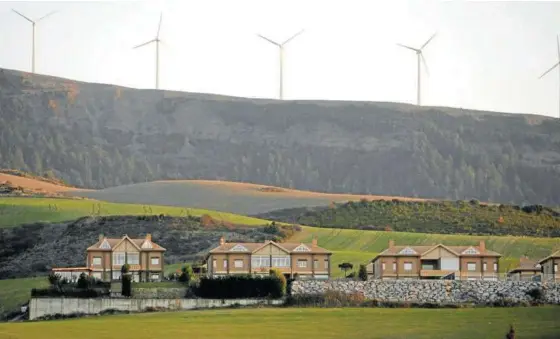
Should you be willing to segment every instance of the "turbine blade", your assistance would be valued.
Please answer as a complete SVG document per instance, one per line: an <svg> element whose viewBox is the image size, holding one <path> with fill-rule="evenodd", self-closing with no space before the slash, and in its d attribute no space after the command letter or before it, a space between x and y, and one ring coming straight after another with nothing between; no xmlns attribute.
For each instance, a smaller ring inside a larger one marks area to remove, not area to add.
<svg viewBox="0 0 560 339"><path fill-rule="evenodd" d="M162 13L160 13L160 18L159 22L158 27L156 38L160 39L159 38L161 28L162 20Z"/></svg>
<svg viewBox="0 0 560 339"><path fill-rule="evenodd" d="M281 45L274 41L259 34L257 34L257 36L275 45L280 47Z"/></svg>
<svg viewBox="0 0 560 339"><path fill-rule="evenodd" d="M437 32L433 34L420 48L420 50L424 49L435 36L436 36Z"/></svg>
<svg viewBox="0 0 560 339"><path fill-rule="evenodd" d="M36 22L38 22L52 15L53 14L54 14L58 11L53 11L36 20Z"/></svg>
<svg viewBox="0 0 560 339"><path fill-rule="evenodd" d="M559 63L560 61L560 37L558 34L557 37L557 44L558 58Z"/></svg>
<svg viewBox="0 0 560 339"><path fill-rule="evenodd" d="M156 39L153 39L149 41L142 44L138 45L132 48L135 49L136 49L144 46L157 41Z"/></svg>
<svg viewBox="0 0 560 339"><path fill-rule="evenodd" d="M543 77L554 69L558 66L560 65L560 61L556 63L550 68L539 77L539 79Z"/></svg>
<svg viewBox="0 0 560 339"><path fill-rule="evenodd" d="M21 13L17 11L14 9L11 10L28 21L32 23L33 23L35 22Z"/></svg>
<svg viewBox="0 0 560 339"><path fill-rule="evenodd" d="M429 69L426 61L424 57L423 53L421 53L419 54L423 64L426 71L426 74L429 75Z"/></svg>
<svg viewBox="0 0 560 339"><path fill-rule="evenodd" d="M281 45L285 45L286 44L290 41L304 32L304 29L302 29L302 30L295 34L291 37L282 43Z"/></svg>
<svg viewBox="0 0 560 339"><path fill-rule="evenodd" d="M408 46L398 43L397 44L398 46L409 49L416 52L419 52L419 50L415 48Z"/></svg>

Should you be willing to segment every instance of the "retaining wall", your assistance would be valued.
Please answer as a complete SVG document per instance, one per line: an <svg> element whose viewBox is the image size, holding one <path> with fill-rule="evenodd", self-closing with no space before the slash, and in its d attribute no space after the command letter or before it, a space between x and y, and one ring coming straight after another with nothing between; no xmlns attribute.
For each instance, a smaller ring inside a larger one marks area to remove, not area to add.
<svg viewBox="0 0 560 339"><path fill-rule="evenodd" d="M281 305L284 300L248 299L229 299L225 300L215 299L157 299L153 298L145 299L109 298L86 299L76 298L32 298L29 305L29 319L32 320L46 315L79 313L88 314L98 314L103 311L112 309L117 310L135 312L140 312L149 307L158 308L164 308L170 310L183 310L207 308L215 308L226 307L238 304L243 306L256 305Z"/></svg>
<svg viewBox="0 0 560 339"><path fill-rule="evenodd" d="M321 281L317 280L295 280L292 286L292 295L323 294L328 291L336 291L346 293L356 293L363 294L366 299L384 301L431 303L467 303L484 304L506 299L518 302L531 301L532 299L528 292L537 288L542 290L543 302L550 304L560 304L560 283L554 283L522 281L494 281L434 280L376 280L362 281L340 280Z"/></svg>

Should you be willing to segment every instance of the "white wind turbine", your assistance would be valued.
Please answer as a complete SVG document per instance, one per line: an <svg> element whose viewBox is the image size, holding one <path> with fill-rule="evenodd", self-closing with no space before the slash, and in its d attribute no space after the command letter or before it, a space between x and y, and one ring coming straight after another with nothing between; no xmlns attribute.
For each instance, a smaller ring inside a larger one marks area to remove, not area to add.
<svg viewBox="0 0 560 339"><path fill-rule="evenodd" d="M423 50L436 35L436 33L434 33L420 48L416 48L401 44L396 44L402 47L409 49L415 52L417 56L417 105L421 105L421 62L423 63L427 73L428 73L428 67L422 52Z"/></svg>
<svg viewBox="0 0 560 339"><path fill-rule="evenodd" d="M550 68L539 77L539 79L543 77L550 72L560 65L560 39L558 35L557 38L557 45L558 61ZM560 66L559 68L559 76L560 74ZM559 105L559 109L560 111L560 107ZM559 116L560 118L560 114L559 112ZM560 101L560 96L559 99Z"/></svg>
<svg viewBox="0 0 560 339"><path fill-rule="evenodd" d="M259 34L257 34L259 37L271 43L279 48L279 99L283 101L283 68L284 50L284 46L289 42L302 33L305 30L301 30L288 39L281 43L278 43L270 39Z"/></svg>
<svg viewBox="0 0 560 339"><path fill-rule="evenodd" d="M35 36L36 24L42 20L55 13L56 11L51 12L38 19L34 20L31 19L19 12L14 9L12 9L12 11L23 18L28 21L32 24L32 54L31 65L32 73L35 73Z"/></svg>
<svg viewBox="0 0 560 339"><path fill-rule="evenodd" d="M155 42L156 48L156 67L155 72L156 70L155 78L156 76L155 83L156 83L155 88L159 90L159 46L160 42L162 42L159 37L160 36L160 32L162 20L162 13L160 13L160 18L158 26L157 33L155 38L149 41L134 47L133 49L136 49L142 47L151 43Z"/></svg>

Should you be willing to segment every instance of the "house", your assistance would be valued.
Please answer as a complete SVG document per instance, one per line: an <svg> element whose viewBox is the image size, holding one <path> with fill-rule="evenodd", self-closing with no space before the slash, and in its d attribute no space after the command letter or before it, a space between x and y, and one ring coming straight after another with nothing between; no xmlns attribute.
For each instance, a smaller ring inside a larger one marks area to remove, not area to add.
<svg viewBox="0 0 560 339"><path fill-rule="evenodd" d="M529 281L534 280L539 278L541 271L541 265L536 261L531 260L526 257L520 258L520 262L519 266L509 271L507 275L509 280L520 281Z"/></svg>
<svg viewBox="0 0 560 339"><path fill-rule="evenodd" d="M235 274L247 274L268 275L271 268L279 269L289 279L296 275L301 278L329 279L331 268L330 259L332 252L318 246L317 240L313 239L311 244L299 243L277 243L273 241L267 241L260 243L228 243L222 236L219 246L211 250L206 258L208 276L214 277Z"/></svg>
<svg viewBox="0 0 560 339"><path fill-rule="evenodd" d="M426 246L414 246L410 245L398 246L391 240L388 248L380 253L372 260L373 266L373 278L378 279L446 279L475 280L479 279L490 280L498 280L500 254L486 248L484 241L480 242L478 246L448 246L441 244Z"/></svg>
<svg viewBox="0 0 560 339"><path fill-rule="evenodd" d="M105 281L117 281L121 279L121 268L125 263L129 264L132 280L136 282L145 281L159 281L163 278L164 266L164 253L166 249L152 241L151 234L147 234L145 238L134 239L125 235L121 238L108 238L103 235L99 236L98 242L87 248L86 267L60 268L53 268L53 273L74 280L83 272L95 278Z"/></svg>
<svg viewBox="0 0 560 339"><path fill-rule="evenodd" d="M538 262L542 268L543 281L553 281L560 282L560 274L558 270L558 267L560 263L560 249L559 251L554 252L546 258L542 259Z"/></svg>

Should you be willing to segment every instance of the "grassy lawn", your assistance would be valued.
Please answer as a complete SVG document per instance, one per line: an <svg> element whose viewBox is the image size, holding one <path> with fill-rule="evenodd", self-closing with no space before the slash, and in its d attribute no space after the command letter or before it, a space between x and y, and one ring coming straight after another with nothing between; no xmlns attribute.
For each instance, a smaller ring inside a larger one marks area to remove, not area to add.
<svg viewBox="0 0 560 339"><path fill-rule="evenodd" d="M26 323L0 324L0 337L14 339L32 339L44 337L46 333L51 333L59 339L72 339L78 337L82 339L135 339L188 337L189 338L253 338L264 334L269 339L282 338L306 338L310 339L347 338L421 339L448 338L504 338L510 324L514 324L518 338L529 339L560 338L560 325L558 321L559 307L542 307L540 308L490 308L468 309L362 309L351 308L329 309L311 309L284 308L190 311L184 312L112 316L58 321Z"/></svg>
<svg viewBox="0 0 560 339"><path fill-rule="evenodd" d="M34 198L7 197L9 198L0 198L0 227L12 227L25 223L40 222L55 222L71 220L99 213L103 216L116 215L149 215L164 214L174 216L185 216L190 215L199 217L206 214L217 220L221 220L236 224L255 225L264 225L270 223L265 220L222 212L200 209L164 206L110 203L101 201L80 199Z"/></svg>
<svg viewBox="0 0 560 339"><path fill-rule="evenodd" d="M12 311L22 304L29 300L32 287L33 288L40 288L48 286L48 282L47 277L38 277L36 278L12 279L0 280L0 313Z"/></svg>
<svg viewBox="0 0 560 339"><path fill-rule="evenodd" d="M367 263L378 253L387 248L389 239L395 240L396 244L427 245L442 243L449 245L477 245L480 240L485 240L487 248L498 252L503 255L499 269L504 272L518 265L520 256L526 255L533 259L544 258L560 246L560 238L541 238L529 237L495 236L448 235L400 232L366 231L358 230L303 227L301 232L297 232L287 241L304 242L311 242L312 237L318 237L318 245L333 251L332 262L332 272L335 277L343 276L338 268L338 264L345 261L353 263L356 272L360 263Z"/></svg>

